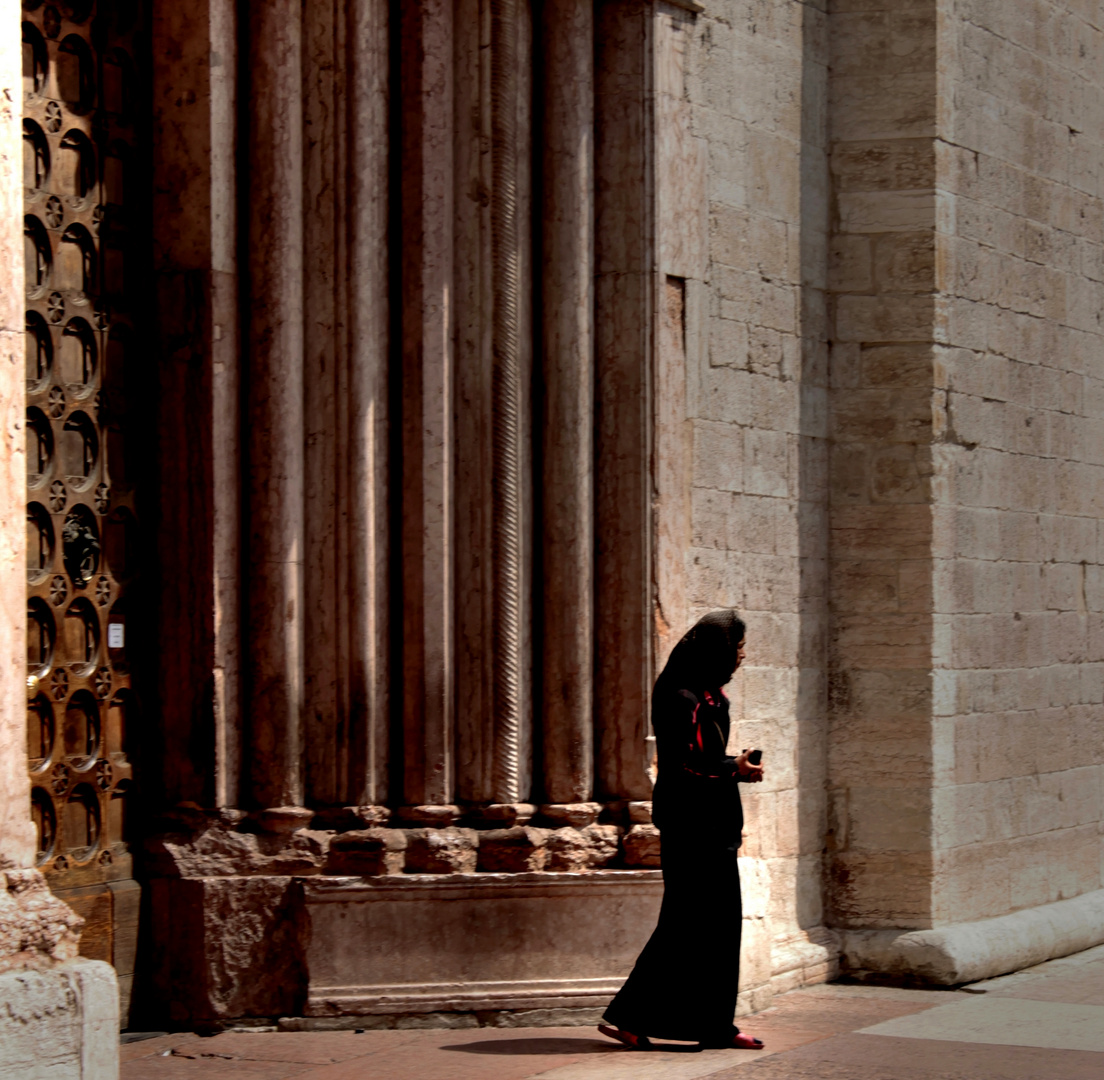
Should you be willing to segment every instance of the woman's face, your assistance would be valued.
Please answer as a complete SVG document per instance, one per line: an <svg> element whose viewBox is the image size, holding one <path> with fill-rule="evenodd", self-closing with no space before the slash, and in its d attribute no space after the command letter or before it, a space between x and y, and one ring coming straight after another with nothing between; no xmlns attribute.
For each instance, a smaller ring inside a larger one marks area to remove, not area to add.
<svg viewBox="0 0 1104 1080"><path fill-rule="evenodd" d="M718 673L718 686L724 686L730 681L745 658L745 640L741 640L737 647L736 652L734 666Z"/></svg>
<svg viewBox="0 0 1104 1080"><path fill-rule="evenodd" d="M745 652L746 638L740 641L737 646L736 659L736 670L740 667L745 658Z"/></svg>

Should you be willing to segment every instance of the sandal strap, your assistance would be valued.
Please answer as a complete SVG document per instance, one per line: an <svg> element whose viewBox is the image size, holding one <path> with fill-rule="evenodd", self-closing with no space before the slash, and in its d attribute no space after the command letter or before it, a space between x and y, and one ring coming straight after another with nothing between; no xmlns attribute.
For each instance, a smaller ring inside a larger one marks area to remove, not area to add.
<svg viewBox="0 0 1104 1080"><path fill-rule="evenodd" d="M630 1032L601 1023L598 1027L599 1032L626 1045L631 1049L644 1051L653 1049L651 1042L647 1037L638 1036Z"/></svg>

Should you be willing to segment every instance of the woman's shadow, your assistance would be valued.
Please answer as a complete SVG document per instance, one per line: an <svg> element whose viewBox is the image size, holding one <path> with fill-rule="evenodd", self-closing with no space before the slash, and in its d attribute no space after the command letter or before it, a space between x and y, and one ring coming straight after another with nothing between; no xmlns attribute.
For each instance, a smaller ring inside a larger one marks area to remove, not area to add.
<svg viewBox="0 0 1104 1080"><path fill-rule="evenodd" d="M565 1055L577 1056L593 1054L624 1053L627 1048L603 1040L588 1038L555 1037L550 1036L512 1039L491 1039L443 1046L439 1049L475 1054L519 1056L524 1055L536 1056ZM665 1044L654 1044L654 1049L669 1052L697 1052L699 1048L696 1044Z"/></svg>

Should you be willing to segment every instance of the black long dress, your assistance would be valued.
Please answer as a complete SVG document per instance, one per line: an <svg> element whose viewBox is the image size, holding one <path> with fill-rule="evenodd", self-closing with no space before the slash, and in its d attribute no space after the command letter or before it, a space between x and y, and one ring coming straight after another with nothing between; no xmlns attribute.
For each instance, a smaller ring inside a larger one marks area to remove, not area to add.
<svg viewBox="0 0 1104 1080"><path fill-rule="evenodd" d="M724 1045L731 1040L738 987L742 913L738 864L743 818L735 759L725 755L729 732L729 704L721 688L736 667L735 648L743 637L743 625L731 612L717 612L700 621L680 642L655 686L651 710L658 751L658 776L653 795L653 819L661 834L664 895L657 925L627 981L604 1013L605 1021L635 1035Z"/></svg>

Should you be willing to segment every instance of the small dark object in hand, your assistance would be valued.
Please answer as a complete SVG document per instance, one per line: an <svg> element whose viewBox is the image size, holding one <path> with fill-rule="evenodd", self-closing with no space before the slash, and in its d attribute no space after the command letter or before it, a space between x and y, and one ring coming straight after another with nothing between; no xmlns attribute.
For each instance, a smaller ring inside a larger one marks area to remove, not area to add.
<svg viewBox="0 0 1104 1080"><path fill-rule="evenodd" d="M748 753L748 757L747 759L748 763L754 766L760 765L763 751L760 749L754 749Z"/></svg>

